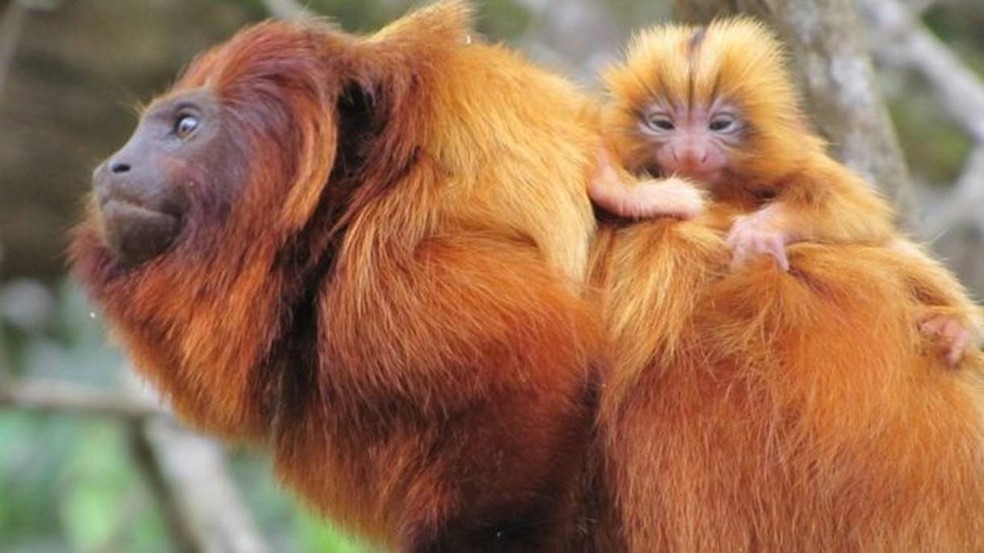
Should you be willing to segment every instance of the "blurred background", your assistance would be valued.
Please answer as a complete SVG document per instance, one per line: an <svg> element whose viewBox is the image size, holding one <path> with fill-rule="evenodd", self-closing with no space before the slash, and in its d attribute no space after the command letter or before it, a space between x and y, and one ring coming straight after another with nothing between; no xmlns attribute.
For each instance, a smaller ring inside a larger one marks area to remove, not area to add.
<svg viewBox="0 0 984 553"><path fill-rule="evenodd" d="M141 384L131 381L122 355L109 344L100 317L66 275L66 235L81 213L92 168L124 142L135 124L140 105L162 91L198 51L231 35L238 27L266 17L290 15L299 5L285 0L0 0L0 553L236 551L364 551L360 546L319 520L273 481L267 456L252 450L225 450L182 429L139 399ZM908 167L906 216L911 234L931 244L980 299L984 293L984 7L981 0L856 0L873 55L877 88L886 102ZM594 90L597 71L614 58L633 29L673 17L672 0L476 0L479 29L492 41L504 41ZM311 12L331 16L349 31L369 31L405 12L411 3L405 0L313 0L305 4Z"/></svg>

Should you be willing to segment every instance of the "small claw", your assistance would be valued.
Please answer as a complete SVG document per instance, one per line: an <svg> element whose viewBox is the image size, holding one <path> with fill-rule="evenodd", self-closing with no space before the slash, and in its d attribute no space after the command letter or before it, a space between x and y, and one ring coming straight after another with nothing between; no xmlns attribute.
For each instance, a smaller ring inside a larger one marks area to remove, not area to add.
<svg viewBox="0 0 984 553"><path fill-rule="evenodd" d="M784 242L779 235L771 235L766 237L766 242L764 248L764 253L770 254L784 271L789 271L789 264Z"/></svg>
<svg viewBox="0 0 984 553"><path fill-rule="evenodd" d="M735 247L732 251L732 258L729 266L732 271L736 270L743 266L747 260L748 256L744 247Z"/></svg>
<svg viewBox="0 0 984 553"><path fill-rule="evenodd" d="M945 359L949 367L955 367L963 358L971 344L973 336L971 331L958 320L952 317L942 315L932 317L919 323L919 328L922 333L940 339L946 349Z"/></svg>
<svg viewBox="0 0 984 553"><path fill-rule="evenodd" d="M969 345L971 337L971 332L964 330L960 335L955 338L947 355L947 360L950 366L954 367L961 361L965 354Z"/></svg>
<svg viewBox="0 0 984 553"><path fill-rule="evenodd" d="M944 319L943 317L933 317L919 323L919 328L921 332L925 334L940 335L942 326Z"/></svg>
<svg viewBox="0 0 984 553"><path fill-rule="evenodd" d="M769 254L783 271L789 271L789 263L786 251L786 240L782 234L774 231L761 231L740 220L736 222L731 231L725 239L725 244L733 252L731 264L733 270L743 265L752 255Z"/></svg>

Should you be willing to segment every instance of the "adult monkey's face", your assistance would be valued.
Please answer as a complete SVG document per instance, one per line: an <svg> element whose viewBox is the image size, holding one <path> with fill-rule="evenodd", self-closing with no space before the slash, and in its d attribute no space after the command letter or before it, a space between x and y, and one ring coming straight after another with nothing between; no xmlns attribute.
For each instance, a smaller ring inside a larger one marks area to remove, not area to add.
<svg viewBox="0 0 984 553"><path fill-rule="evenodd" d="M123 265L137 265L157 257L174 246L187 224L192 211L199 211L208 206L196 205L205 197L221 202L228 192L229 177L227 140L224 131L222 107L210 92L200 89L164 98L154 103L145 111L135 132L123 147L97 167L93 176L93 190L106 244Z"/></svg>

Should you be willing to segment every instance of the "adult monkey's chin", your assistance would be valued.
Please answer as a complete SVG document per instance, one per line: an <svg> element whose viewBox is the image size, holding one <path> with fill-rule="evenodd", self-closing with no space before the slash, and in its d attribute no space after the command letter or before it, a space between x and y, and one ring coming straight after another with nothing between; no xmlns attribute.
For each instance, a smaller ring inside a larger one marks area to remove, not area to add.
<svg viewBox="0 0 984 553"><path fill-rule="evenodd" d="M174 215L150 209L122 200L111 199L101 206L100 211L106 244L122 264L128 266L138 265L153 259L168 250L181 230L181 219Z"/></svg>

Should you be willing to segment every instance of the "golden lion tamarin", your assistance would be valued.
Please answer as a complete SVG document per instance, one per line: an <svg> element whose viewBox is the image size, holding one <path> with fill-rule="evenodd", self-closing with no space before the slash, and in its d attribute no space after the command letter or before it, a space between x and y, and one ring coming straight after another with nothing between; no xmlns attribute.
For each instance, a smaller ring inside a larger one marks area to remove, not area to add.
<svg viewBox="0 0 984 553"><path fill-rule="evenodd" d="M705 30L675 27L658 28L639 38L624 64L607 71L606 82L612 100L606 112L604 128L612 148L619 154L619 170L607 162L588 188L594 202L617 215L635 217L662 215L693 217L702 212L707 196L736 210L726 239L736 267L758 254L770 254L783 269L790 269L785 249L789 243L804 241L833 243L884 244L892 242L934 268L936 279L954 300L965 296L961 287L941 267L915 247L906 246L892 225L892 210L869 184L826 153L824 141L811 132L805 115L799 110L796 90L785 68L782 47L762 25L748 19L720 20L712 26L719 43L726 42L729 48L719 50L703 43ZM939 337L949 362L955 365L973 345L973 308L966 299L945 313L928 309L919 326L927 333ZM664 178L637 182L628 173L657 175Z"/></svg>
<svg viewBox="0 0 984 553"><path fill-rule="evenodd" d="M131 140L96 170L91 214L76 232L72 248L75 270L143 374L160 387L183 419L225 437L270 443L280 477L322 511L370 542L404 551L555 551L565 542L593 416L593 370L601 334L580 293L595 221L584 187L595 170L600 138L593 123L582 119L589 102L571 84L537 69L505 48L482 44L469 28L467 7L450 1L409 16L366 38L347 34L322 24L266 23L250 28L196 60L168 93L150 104Z"/></svg>
<svg viewBox="0 0 984 553"><path fill-rule="evenodd" d="M589 190L599 205L617 213L637 216L660 213L659 196L670 185L668 213L683 217L605 225L594 250L593 272L614 361L605 378L599 417L602 482L616 512L603 550L656 551L984 551L984 431L981 420L981 355L964 342L977 311L954 278L893 229L890 209L860 179L827 155L798 109L777 41L757 23L739 19L718 21L706 27L666 26L644 32L632 43L626 61L605 76L613 99L605 119L606 137L617 167L604 170ZM619 187L641 173L671 178L630 188ZM711 199L704 210L702 197L687 191L688 182ZM946 360L934 350L937 336L946 350ZM947 363L963 359L960 370L946 370ZM778 263L754 256L766 252Z"/></svg>

